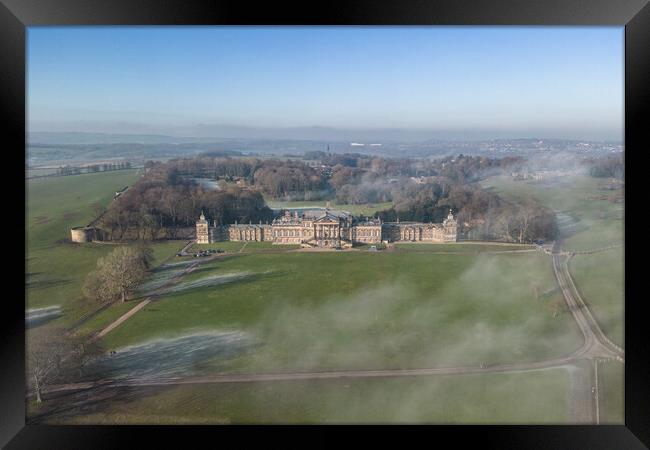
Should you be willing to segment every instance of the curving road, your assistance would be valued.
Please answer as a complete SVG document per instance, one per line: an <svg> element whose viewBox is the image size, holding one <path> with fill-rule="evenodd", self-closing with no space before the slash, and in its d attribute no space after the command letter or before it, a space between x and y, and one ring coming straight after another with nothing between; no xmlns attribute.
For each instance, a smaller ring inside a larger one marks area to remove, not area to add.
<svg viewBox="0 0 650 450"><path fill-rule="evenodd" d="M560 252L561 242L556 240L553 250L553 264L556 278L561 289L567 305L583 335L585 341L583 345L585 352L584 356L590 358L615 358L624 363L624 351L605 336L577 289L568 269L568 262L573 255Z"/></svg>
<svg viewBox="0 0 650 450"><path fill-rule="evenodd" d="M76 383L48 386L43 392L57 392L71 390L91 389L97 387L159 386L164 385L261 382L303 380L357 378L380 378L421 376L510 372L519 372L563 367L575 363L580 360L597 358L608 359L616 358L622 361L622 353L610 348L608 341L604 344L599 340L602 333L590 314L591 322L584 313L589 310L579 306L582 299L577 300L571 287L575 288L568 272L565 254L554 254L553 259L556 277L569 308L584 337L582 346L565 356L538 361L495 365L484 367L467 366L436 368L331 371L311 372L237 374L227 374L187 377L112 379L83 383Z"/></svg>
<svg viewBox="0 0 650 450"><path fill-rule="evenodd" d="M492 365L487 367L463 366L459 367L370 370L356 370L307 372L236 374L228 374L182 377L156 378L105 379L92 382L52 385L44 388L43 393L93 389L100 387L132 387L194 384L266 382L303 380L367 378L382 378L489 373L518 372L565 367L581 360L616 359L624 363L624 351L609 340L602 331L580 295L570 275L567 263L573 255L561 251L561 241L556 241L553 247L552 256L555 275L569 309L584 338L582 346L565 356L538 361L507 364ZM596 424L599 420L598 390L596 389L592 404L593 413L592 417ZM187 271L192 271L196 264L191 264Z"/></svg>

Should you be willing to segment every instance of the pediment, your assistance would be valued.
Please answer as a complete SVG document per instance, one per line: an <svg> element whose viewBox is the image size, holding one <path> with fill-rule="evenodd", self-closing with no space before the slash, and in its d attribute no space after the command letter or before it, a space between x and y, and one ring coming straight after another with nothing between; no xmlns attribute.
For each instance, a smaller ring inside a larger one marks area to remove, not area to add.
<svg viewBox="0 0 650 450"><path fill-rule="evenodd" d="M334 223L338 224L340 220L340 218L332 214L326 213L324 215L313 220L314 223Z"/></svg>

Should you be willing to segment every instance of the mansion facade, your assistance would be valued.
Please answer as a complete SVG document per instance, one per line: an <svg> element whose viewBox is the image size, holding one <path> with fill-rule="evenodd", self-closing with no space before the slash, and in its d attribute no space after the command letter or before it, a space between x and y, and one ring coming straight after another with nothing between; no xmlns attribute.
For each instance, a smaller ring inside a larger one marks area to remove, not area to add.
<svg viewBox="0 0 650 450"><path fill-rule="evenodd" d="M457 223L450 211L446 219L441 223L399 222L383 222L379 219L359 219L346 212L325 209L323 210L308 210L302 213L286 211L269 224L241 224L237 223L225 226L211 225L202 213L196 224L197 243L211 243L225 240L271 242L275 244L298 244L304 247L350 248L355 243L374 244L396 242L455 242L457 238Z"/></svg>

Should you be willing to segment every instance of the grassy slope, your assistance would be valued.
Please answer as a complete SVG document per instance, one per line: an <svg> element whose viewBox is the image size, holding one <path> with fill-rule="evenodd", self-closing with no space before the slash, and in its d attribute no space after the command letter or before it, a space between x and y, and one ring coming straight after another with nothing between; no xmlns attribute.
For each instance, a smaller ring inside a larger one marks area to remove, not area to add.
<svg viewBox="0 0 650 450"><path fill-rule="evenodd" d="M27 307L40 307L50 305L60 305L66 310L80 313L83 307L80 301L80 288L86 275L94 266L97 258L106 254L112 250L112 246L93 244L80 245L58 242L69 237L70 227L88 224L94 216L93 204L107 205L117 190L137 180L136 170L116 173L109 173L31 180L27 184L27 273ZM77 318L75 313L65 315L63 320Z"/></svg>
<svg viewBox="0 0 650 450"><path fill-rule="evenodd" d="M495 187L498 191L512 194L529 193L535 196L548 206L569 215L581 225L578 232L570 235L565 239L565 248L574 251L602 248L612 244L622 244L624 237L623 229L624 205L594 198L609 192L597 189L605 180L588 177L574 177L560 184L547 186L531 183L515 182L504 177L490 179L485 183ZM576 254L570 263L570 271L578 288L606 335L621 347L624 343L624 279L623 248L616 248L601 252L584 255ZM609 362L602 365L601 375L603 387L603 396L601 414L602 423L623 423L623 365L617 362Z"/></svg>
<svg viewBox="0 0 650 450"><path fill-rule="evenodd" d="M27 241L26 270L28 274L26 281L27 308L61 305L65 312L60 321L68 325L96 306L82 299L81 288L86 274L95 267L97 259L113 250L114 246L98 244L76 244L61 242L63 238L68 238L71 227L88 224L94 217L93 204L107 205L117 190L134 183L137 179L136 170L112 172L31 180L27 182ZM183 244L179 241L154 244L155 264L159 263L179 249Z"/></svg>
<svg viewBox="0 0 650 450"><path fill-rule="evenodd" d="M583 176L579 176L549 185L536 183L516 182L507 177L492 177L483 184L493 186L497 191L510 195L521 195L526 193L534 196L551 208L566 213L578 221L580 231L570 235L565 240L565 248L574 251L603 248L613 244L623 244L623 204L612 203L606 200L599 200L594 197L610 193L597 188L606 180ZM623 249L619 248L597 253L584 255L577 254L570 264L570 269L575 281L603 329L613 341L620 345L623 341L624 313L624 287Z"/></svg>
<svg viewBox="0 0 650 450"><path fill-rule="evenodd" d="M564 423L568 421L566 403L569 376L563 369L556 369L529 373L469 375L410 379L305 381L244 384L183 386L163 389L139 389L121 401L112 401L100 412L74 418L73 423L95 424L234 423L406 423L546 424Z"/></svg>
<svg viewBox="0 0 650 450"><path fill-rule="evenodd" d="M260 349L218 368L240 371L259 371L320 368L410 367L537 359L574 350L580 343L578 332L567 313L554 318L549 303L557 297L535 300L535 288L542 292L555 286L550 260L540 254L492 255L434 255L423 253L383 253L352 252L308 254L289 253L237 255L215 261L187 276L186 281L214 275L249 271L257 274L253 279L179 292L152 303L102 340L109 349L161 336L172 336L203 329L242 329L264 343Z"/></svg>
<svg viewBox="0 0 650 450"><path fill-rule="evenodd" d="M584 176L577 176L550 183L515 181L506 176L490 177L481 184L487 187L491 187L503 194L515 197L526 195L532 195L547 206L555 210L569 215L581 225L582 231L569 235L565 240L565 248L569 250L586 250L604 247L611 244L622 243L623 239L623 204L597 199L599 195L607 195L610 191L600 190L598 186L607 180Z"/></svg>

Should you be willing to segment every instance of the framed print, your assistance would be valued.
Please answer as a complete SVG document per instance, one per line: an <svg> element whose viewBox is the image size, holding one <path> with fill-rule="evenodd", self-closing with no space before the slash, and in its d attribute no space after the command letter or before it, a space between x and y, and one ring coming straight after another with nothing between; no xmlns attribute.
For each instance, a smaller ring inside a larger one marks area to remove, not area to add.
<svg viewBox="0 0 650 450"><path fill-rule="evenodd" d="M496 448L643 448L650 443L644 301L640 203L648 99L648 25L650 9L645 2L546 3L484 2L323 4L312 10L218 2L50 2L2 0L3 119L9 127L6 155L24 160L24 179L11 182L5 196L14 199L15 186L25 186L25 215L7 214L13 228L24 230L25 286L5 299L2 444L10 448L115 448L138 438L186 441L194 433L221 437L286 430L320 434L347 425L387 425L344 429L413 432Z"/></svg>

